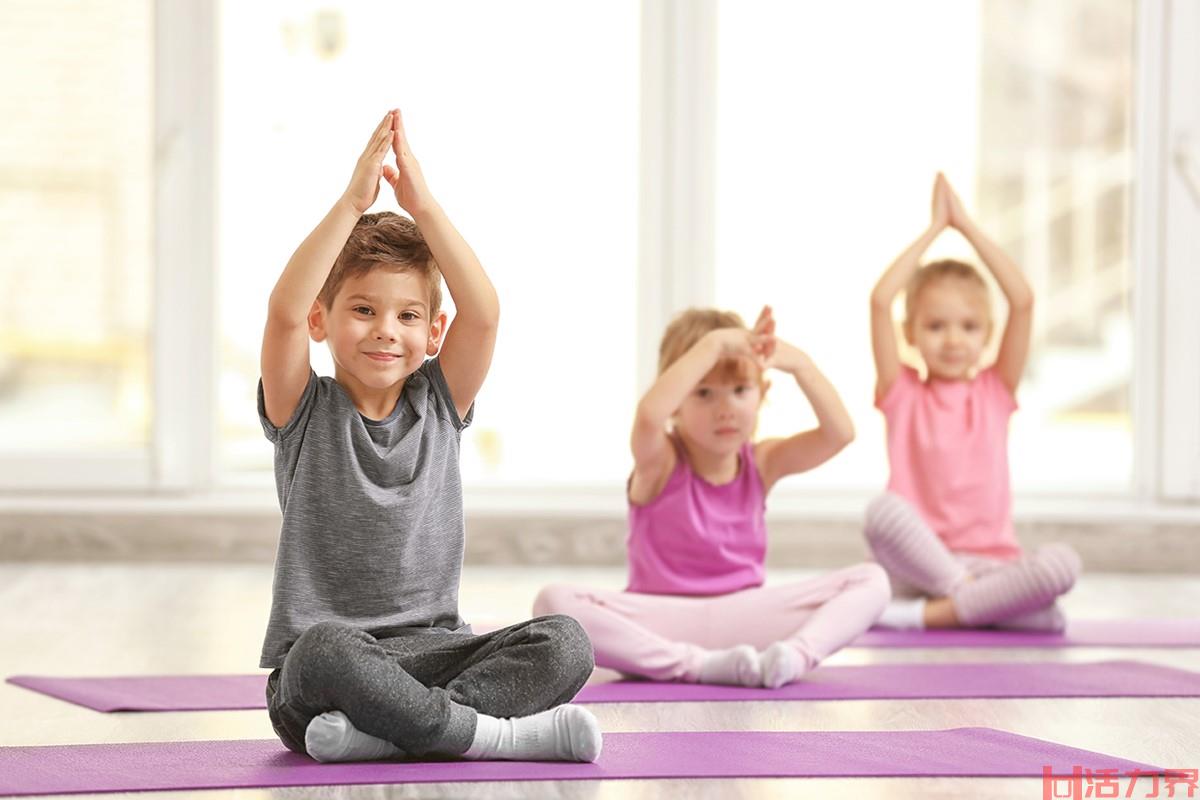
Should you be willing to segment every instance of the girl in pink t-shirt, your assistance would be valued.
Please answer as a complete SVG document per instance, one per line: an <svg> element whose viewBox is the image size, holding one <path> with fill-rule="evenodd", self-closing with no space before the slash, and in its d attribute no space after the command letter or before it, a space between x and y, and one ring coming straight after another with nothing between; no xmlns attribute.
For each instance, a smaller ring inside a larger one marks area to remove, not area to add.
<svg viewBox="0 0 1200 800"><path fill-rule="evenodd" d="M886 493L872 502L867 511L866 536L877 561L889 572L897 598L885 611L878 624L898 628L995 626L1060 632L1066 623L1054 600L1072 587L1080 571L1079 557L1066 545L1052 544L1024 554L1013 533L1006 433L1030 342L1033 294L1017 267L967 216L957 195L939 172L934 187L931 226L887 270L872 292L872 343L877 374L875 402L886 418L890 477ZM939 261L919 269L918 260L937 236L948 227L957 229L972 245L1005 294L1010 309L995 363L982 370L977 366L993 327L987 286L975 268L957 261ZM905 339L918 350L928 372L925 380L899 360L891 307L901 287L906 289Z"/></svg>
<svg viewBox="0 0 1200 800"><path fill-rule="evenodd" d="M766 537L765 496L781 477L814 468L834 455L853 439L853 425L835 390L803 352L774 336L775 321L766 307L751 331L736 314L711 310L687 310L668 327L660 346L659 376L638 404L631 440L634 466L627 488L630 521L628 587L623 592L554 585L542 590L533 606L535 615L563 613L578 619L591 637L597 665L651 679L777 687L796 680L873 624L891 596L885 572L876 564L860 564L819 578L763 588ZM817 414L818 427L784 438L753 440L769 367L792 375Z"/></svg>

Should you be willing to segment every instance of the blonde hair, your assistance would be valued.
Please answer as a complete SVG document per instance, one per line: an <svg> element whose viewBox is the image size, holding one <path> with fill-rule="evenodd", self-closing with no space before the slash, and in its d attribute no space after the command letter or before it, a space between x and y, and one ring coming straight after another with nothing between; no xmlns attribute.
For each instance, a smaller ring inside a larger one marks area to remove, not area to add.
<svg viewBox="0 0 1200 800"><path fill-rule="evenodd" d="M361 216L336 260L318 296L318 300L327 308L331 307L340 289L349 277L360 277L379 269L415 273L425 282L428 292L430 319L440 310L441 296L441 273L423 236L413 220L392 212L378 212Z"/></svg>
<svg viewBox="0 0 1200 800"><path fill-rule="evenodd" d="M736 312L713 309L691 308L677 315L664 331L659 348L658 373L660 375L687 352L709 332L727 328L748 329L741 317ZM755 369L748 359L722 359L710 374L718 378L727 380L764 381L760 370Z"/></svg>
<svg viewBox="0 0 1200 800"><path fill-rule="evenodd" d="M931 263L919 269L909 281L905 291L905 323L909 324L913 321L922 291L929 286L939 282L950 280L958 280L982 292L989 322L991 318L991 305L988 285L978 271L972 265L956 260L948 259Z"/></svg>

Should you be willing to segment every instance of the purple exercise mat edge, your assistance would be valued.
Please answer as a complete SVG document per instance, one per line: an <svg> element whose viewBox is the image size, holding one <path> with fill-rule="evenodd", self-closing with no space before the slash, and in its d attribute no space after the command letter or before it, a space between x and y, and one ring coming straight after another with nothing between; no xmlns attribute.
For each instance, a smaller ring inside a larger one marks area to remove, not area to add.
<svg viewBox="0 0 1200 800"><path fill-rule="evenodd" d="M586 685L574 701L581 703L627 702L814 701L878 699L1061 698L1082 697L1200 697L1200 673L1139 661L1116 660L1092 663L1018 662L891 664L823 667L802 680L776 690L743 687L642 681L618 681ZM265 709L265 675L213 676L196 675L93 678L56 678L40 676L13 676L9 683L102 712L132 712Z"/></svg>
<svg viewBox="0 0 1200 800"><path fill-rule="evenodd" d="M607 735L604 751L596 764L529 762L382 762L322 765L287 750L276 740L237 740L0 748L0 795L12 796L156 790L182 790L427 782L766 777L1042 777L1046 767L1056 776L1070 777L1075 768L1118 770L1120 774L1163 774L1159 767L988 728L961 728L935 731L877 731L616 733Z"/></svg>
<svg viewBox="0 0 1200 800"><path fill-rule="evenodd" d="M1066 632L1059 634L993 629L896 630L872 628L850 643L847 647L890 648L1010 647L1120 647L1177 648L1200 647L1200 618L1172 619L1146 618L1109 620L1081 619L1069 621Z"/></svg>

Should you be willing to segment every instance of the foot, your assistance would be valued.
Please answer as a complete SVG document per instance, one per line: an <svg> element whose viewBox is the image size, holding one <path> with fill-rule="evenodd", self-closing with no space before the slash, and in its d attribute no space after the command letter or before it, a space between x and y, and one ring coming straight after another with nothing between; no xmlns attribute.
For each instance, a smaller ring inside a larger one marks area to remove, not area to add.
<svg viewBox="0 0 1200 800"><path fill-rule="evenodd" d="M312 719L305 732L305 749L311 757L322 763L377 760L401 757L405 754L392 743L357 730L341 711L334 711L324 713Z"/></svg>
<svg viewBox="0 0 1200 800"><path fill-rule="evenodd" d="M900 630L919 630L925 627L924 621L926 600L922 597L912 599L895 599L888 603L875 625L879 627Z"/></svg>
<svg viewBox="0 0 1200 800"><path fill-rule="evenodd" d="M709 651L703 656L697 682L708 684L740 685L750 687L762 686L762 667L759 660L759 654L751 645L743 644L728 649Z"/></svg>
<svg viewBox="0 0 1200 800"><path fill-rule="evenodd" d="M1066 627L1066 618L1056 603L1036 610L993 623L994 628L1009 630L1054 633L1062 633Z"/></svg>
<svg viewBox="0 0 1200 800"><path fill-rule="evenodd" d="M479 714L474 741L463 755L466 759L595 762L602 750L602 735L596 717L580 706L564 704L540 713L525 717L499 718Z"/></svg>

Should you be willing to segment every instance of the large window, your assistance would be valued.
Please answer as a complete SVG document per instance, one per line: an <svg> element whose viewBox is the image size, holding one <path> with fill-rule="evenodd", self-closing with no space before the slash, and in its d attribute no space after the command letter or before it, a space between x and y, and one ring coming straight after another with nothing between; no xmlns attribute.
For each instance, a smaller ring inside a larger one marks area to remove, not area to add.
<svg viewBox="0 0 1200 800"><path fill-rule="evenodd" d="M383 110L399 105L414 150L436 195L477 253L502 295L502 330L490 375L477 401L477 417L463 441L464 479L474 483L619 481L629 465L625 437L634 391L639 11L633 0L587 5L540 0L515 4L402 2L374 5L336 1L315 7L285 2L224 5L220 31L221 108L219 216L220 238L220 463L226 472L269 471L271 453L255 414L254 394L267 297L291 253L341 193L364 142ZM318 374L333 374L326 346L312 344ZM376 208L397 210L385 184Z"/></svg>
<svg viewBox="0 0 1200 800"><path fill-rule="evenodd" d="M927 2L806 5L766 0L738 0L719 8L716 302L753 317L765 301L775 306L781 335L810 352L841 393L857 424L859 440L826 466L793 480L796 485L857 488L882 485L887 473L882 416L872 407L874 376L868 329L868 292L884 269L927 225L933 175L944 170L984 229L1020 263L1037 295L1034 341L1009 439L1014 487L1029 491L1130 487L1132 440L1129 410L1132 342L1128 213L1131 182L1130 108L1133 90L1133 3L1116 0L1073 0L1059 3ZM777 378L763 422L764 434L786 433L813 419L795 386ZM926 256L965 258L982 267L966 241L951 231Z"/></svg>
<svg viewBox="0 0 1200 800"><path fill-rule="evenodd" d="M827 466L788 480L794 502L877 490L887 475L882 417L873 407L867 295L883 269L926 225L932 174L943 169L983 226L1021 265L1037 293L1034 341L1009 439L1013 479L1020 496L1051 491L1153 503L1200 498L1197 280L1196 49L1193 5L1153 0L930 0L813 5L782 0L621 0L609 3L512 2L201 2L162 0L92 4L11 0L3 5L0 152L0 491L118 489L198 493L249 485L253 504L269 501L271 450L256 419L254 394L267 297L293 250L339 195L381 110L399 105L432 187L501 290L502 328L492 371L463 444L464 476L472 498L518 507L617 507L629 465L628 424L670 314L694 302L733 308L752 318L765 301L775 306L782 335L810 352L850 405L860 438ZM772 436L813 422L798 389L776 376L760 431ZM975 258L965 240L949 232L926 255ZM333 373L325 345L311 346L318 373ZM376 208L396 208L386 190Z"/></svg>
<svg viewBox="0 0 1200 800"><path fill-rule="evenodd" d="M143 0L97 4L30 0L5 3L0 31L0 70L5 76L0 103L0 285L0 454L17 456L145 454L150 429L148 320L150 315L152 216L152 121L153 39L151 5Z"/></svg>

